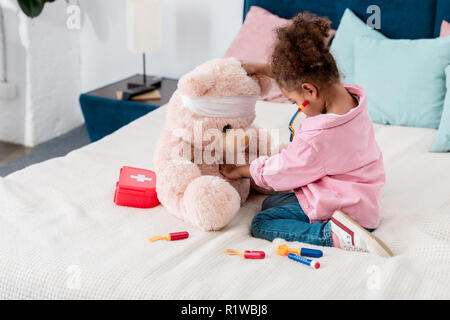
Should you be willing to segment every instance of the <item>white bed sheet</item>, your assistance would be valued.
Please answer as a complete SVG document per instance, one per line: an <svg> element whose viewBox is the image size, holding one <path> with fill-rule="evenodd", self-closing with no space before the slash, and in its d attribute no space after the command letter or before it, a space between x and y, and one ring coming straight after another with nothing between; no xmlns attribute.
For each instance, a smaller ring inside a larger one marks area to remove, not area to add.
<svg viewBox="0 0 450 320"><path fill-rule="evenodd" d="M162 107L101 140L62 157L34 165L0 179L0 298L51 299L303 299L327 298L331 299L450 298L450 158L450 154L435 154L427 152L436 137L436 130L375 125L376 137L383 151L388 182L383 191L382 219L379 229L375 231L393 250L395 258L383 258L363 253L355 253L325 247L320 270L314 270L275 254L277 245L285 242L280 239L271 242L251 237L249 231L251 221L265 196L253 195L227 227L218 232L205 233L188 226L168 213L160 206L149 210L115 206L113 202L114 188L121 166L126 165L151 169L155 141L163 124L165 111ZM284 142L288 137L287 123L294 109L289 105L257 102L257 123L268 128L280 128ZM148 243L150 236L187 229L192 236L185 241ZM237 256L227 256L223 251L228 248L243 250L264 250L268 256L263 260L245 260ZM295 242L289 244L294 248L302 245Z"/></svg>

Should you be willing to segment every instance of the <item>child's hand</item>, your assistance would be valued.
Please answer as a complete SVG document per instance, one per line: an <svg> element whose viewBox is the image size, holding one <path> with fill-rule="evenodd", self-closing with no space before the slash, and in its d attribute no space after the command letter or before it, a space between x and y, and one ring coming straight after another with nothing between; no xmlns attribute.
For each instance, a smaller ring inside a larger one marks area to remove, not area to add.
<svg viewBox="0 0 450 320"><path fill-rule="evenodd" d="M265 75L269 77L273 77L271 70L269 65L263 63L251 62L241 61L241 64L244 69L247 73L249 75L255 75L260 74Z"/></svg>
<svg viewBox="0 0 450 320"><path fill-rule="evenodd" d="M248 165L237 167L233 165L222 165L220 168L220 173L230 180L233 180L243 178L249 178L251 177L249 167L249 165Z"/></svg>

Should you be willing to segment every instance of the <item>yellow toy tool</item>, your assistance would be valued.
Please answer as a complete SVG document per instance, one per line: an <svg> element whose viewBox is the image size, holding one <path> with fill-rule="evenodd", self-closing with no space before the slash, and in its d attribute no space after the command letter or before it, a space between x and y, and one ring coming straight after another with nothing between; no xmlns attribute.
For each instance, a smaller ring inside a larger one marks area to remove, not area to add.
<svg viewBox="0 0 450 320"><path fill-rule="evenodd" d="M323 256L323 252L320 250L305 248L300 248L296 249L290 248L285 244L277 247L277 254L279 255L286 256L290 253L292 253L301 256L318 258Z"/></svg>

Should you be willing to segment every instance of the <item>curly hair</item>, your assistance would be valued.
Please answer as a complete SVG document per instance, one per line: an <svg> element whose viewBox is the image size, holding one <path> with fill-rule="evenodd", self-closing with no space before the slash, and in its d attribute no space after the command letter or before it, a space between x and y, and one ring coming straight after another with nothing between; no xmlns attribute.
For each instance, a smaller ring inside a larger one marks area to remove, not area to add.
<svg viewBox="0 0 450 320"><path fill-rule="evenodd" d="M310 13L300 13L294 18L292 23L286 26L277 28L276 33L277 39L271 57L270 66L275 79L280 86L290 91L295 90L300 90L303 83L309 82L317 85L323 88L340 81L340 77L339 72L334 58L330 52L328 44L326 40L329 35L331 23L329 19L318 17Z"/></svg>

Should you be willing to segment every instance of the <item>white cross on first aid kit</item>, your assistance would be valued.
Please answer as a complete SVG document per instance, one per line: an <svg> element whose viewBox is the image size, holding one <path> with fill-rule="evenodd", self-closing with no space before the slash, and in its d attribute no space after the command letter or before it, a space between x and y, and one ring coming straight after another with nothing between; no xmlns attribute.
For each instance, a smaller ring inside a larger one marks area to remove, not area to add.
<svg viewBox="0 0 450 320"><path fill-rule="evenodd" d="M140 174L139 175L135 176L137 175L132 175L129 177L135 179L139 182L151 181L153 179L145 176L146 175Z"/></svg>

